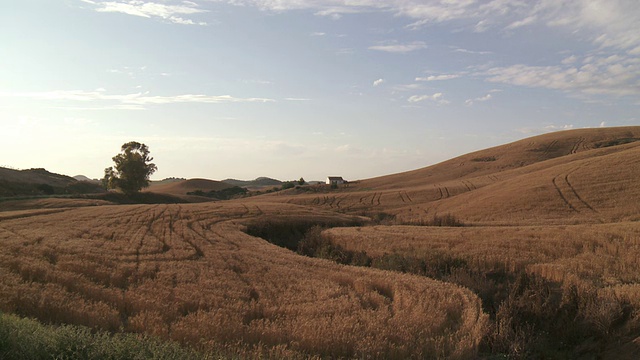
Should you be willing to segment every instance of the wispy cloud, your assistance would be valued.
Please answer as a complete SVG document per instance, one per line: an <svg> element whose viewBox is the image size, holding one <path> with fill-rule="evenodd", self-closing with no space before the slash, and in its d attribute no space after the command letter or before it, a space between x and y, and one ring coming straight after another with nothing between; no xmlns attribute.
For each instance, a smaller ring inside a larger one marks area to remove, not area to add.
<svg viewBox="0 0 640 360"><path fill-rule="evenodd" d="M606 57L586 57L576 64L579 60L564 61L562 65L546 66L532 66L520 64L504 67L498 67L492 68L477 75L486 76L487 81L521 86L551 89L590 95L612 95L619 96L640 95L640 59L616 55Z"/></svg>
<svg viewBox="0 0 640 360"><path fill-rule="evenodd" d="M93 5L98 12L106 12L121 13L129 15L147 18L159 18L176 24L189 25L208 25L203 21L196 21L184 18L183 16L209 12L206 10L200 9L196 3L189 1L184 1L178 4L169 5L162 3L156 3L148 1L136 0L105 1L97 0L81 0L84 2Z"/></svg>
<svg viewBox="0 0 640 360"><path fill-rule="evenodd" d="M603 46L640 52L640 34L637 30L637 25L640 21L640 8L635 0L532 0L528 1L498 0L478 1L474 0L244 0L216 0L226 2L233 5L254 6L264 10L282 11L308 9L315 11L316 15L339 17L345 14L369 12L392 12L411 21L408 27L419 27L434 23L462 20L470 20L472 31L482 32L492 28L511 30L538 24L543 26L558 27L566 27L572 32L581 32L587 34L594 43Z"/></svg>
<svg viewBox="0 0 640 360"><path fill-rule="evenodd" d="M465 105L468 106L472 106L474 103L479 102L483 102L491 100L494 97L489 93L484 96L472 99L468 99L465 101Z"/></svg>
<svg viewBox="0 0 640 360"><path fill-rule="evenodd" d="M442 74L440 75L433 75L425 77L417 77L416 76L415 81L426 81L424 82L438 81L449 80L458 78L462 75L458 74Z"/></svg>
<svg viewBox="0 0 640 360"><path fill-rule="evenodd" d="M454 49L453 51L455 52L467 54L480 55L488 55L493 53L489 51L475 51L462 48L452 48Z"/></svg>
<svg viewBox="0 0 640 360"><path fill-rule="evenodd" d="M416 103L426 101L430 101L435 102L441 105L445 105L451 103L447 100L443 99L444 95L444 94L440 92L430 95L414 95L408 98L408 102L412 103Z"/></svg>
<svg viewBox="0 0 640 360"><path fill-rule="evenodd" d="M373 86L375 87L380 85L384 83L385 81L385 80L381 78L379 79L378 79L373 82Z"/></svg>
<svg viewBox="0 0 640 360"><path fill-rule="evenodd" d="M427 45L423 42L419 41L408 43L399 43L395 41L390 41L392 42L387 42L382 44L368 47L371 50L380 51L394 53L406 53L427 48Z"/></svg>
<svg viewBox="0 0 640 360"><path fill-rule="evenodd" d="M228 95L215 96L196 94L189 94L170 96L150 96L147 94L138 93L119 95L110 95L105 93L105 91L57 90L58 91L40 92L10 93L0 92L0 97L12 97L29 98L39 100L83 102L112 102L116 104L108 108L131 109L138 109L145 105L156 105L186 103L204 103L213 104L258 102L262 103L276 101L272 99L262 98L239 98Z"/></svg>

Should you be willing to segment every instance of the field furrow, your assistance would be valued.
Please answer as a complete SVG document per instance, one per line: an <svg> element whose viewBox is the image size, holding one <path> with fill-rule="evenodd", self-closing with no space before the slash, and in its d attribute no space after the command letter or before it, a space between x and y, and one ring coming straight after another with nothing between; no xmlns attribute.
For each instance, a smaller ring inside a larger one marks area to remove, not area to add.
<svg viewBox="0 0 640 360"><path fill-rule="evenodd" d="M79 324L116 331L142 332L188 344L230 345L239 343L271 349L285 349L293 353L330 357L407 358L439 353L458 358L472 358L476 353L486 319L477 297L463 288L420 277L367 269L340 266L331 262L303 257L242 232L246 224L282 218L284 222L353 221L357 218L292 205L261 203L259 208L252 204L229 203L225 205L168 205L85 208L21 219L0 221L0 310L38 318L46 322ZM42 228L32 226L34 218L50 227ZM376 193L371 202L379 205L382 193ZM327 203L335 205L342 200L334 198Z"/></svg>

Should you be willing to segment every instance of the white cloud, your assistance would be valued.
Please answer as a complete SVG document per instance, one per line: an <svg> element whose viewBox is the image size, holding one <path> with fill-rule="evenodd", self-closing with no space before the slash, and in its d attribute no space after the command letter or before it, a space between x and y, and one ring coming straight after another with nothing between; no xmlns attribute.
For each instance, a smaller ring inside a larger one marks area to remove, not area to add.
<svg viewBox="0 0 640 360"><path fill-rule="evenodd" d="M575 63L577 60L578 59L577 56L573 55L568 57L567 57L562 60L561 63L565 65L567 65Z"/></svg>
<svg viewBox="0 0 640 360"><path fill-rule="evenodd" d="M439 81L455 79L460 77L462 75L456 74L444 74L440 75L433 75L426 77L419 77L415 78L415 81L424 81L428 82L433 81Z"/></svg>
<svg viewBox="0 0 640 360"><path fill-rule="evenodd" d="M471 106L472 105L476 102L483 102L491 100L494 97L489 93L484 96L473 99L468 99L465 101L465 105L467 106Z"/></svg>
<svg viewBox="0 0 640 360"><path fill-rule="evenodd" d="M254 6L264 10L277 11L299 10L304 9L313 10L317 15L339 17L345 14L372 12L390 12L413 21L408 27L418 27L434 23L462 20L472 20L471 30L482 32L495 27L502 29L513 30L523 27L537 24L553 27L566 27L570 32L583 36L601 46L640 52L640 32L637 25L640 21L640 8L636 0L489 0L482 1L473 0L217 0L240 6Z"/></svg>
<svg viewBox="0 0 640 360"><path fill-rule="evenodd" d="M207 25L207 22L196 22L190 19L186 19L181 16L185 15L191 15L208 12L207 10L200 9L196 3L189 1L185 1L180 4L170 5L160 3L156 3L148 1L134 0L106 1L83 1L96 6L95 10L99 12L112 12L147 18L160 18L176 24L189 25Z"/></svg>
<svg viewBox="0 0 640 360"><path fill-rule="evenodd" d="M488 81L492 82L531 87L552 89L588 95L608 95L621 96L640 95L640 59L629 57L614 55L606 57L588 57L583 59L581 63L573 64L578 59L572 59L565 64L552 66L532 66L520 64L504 67L495 67L476 75L485 76Z"/></svg>
<svg viewBox="0 0 640 360"><path fill-rule="evenodd" d="M395 85L393 88L394 91L403 92L420 90L424 88L423 85L419 84L401 84L399 85Z"/></svg>
<svg viewBox="0 0 640 360"><path fill-rule="evenodd" d="M427 48L427 46L424 42L418 41L409 43L401 44L394 41L392 42L388 42L380 45L370 46L369 49L371 50L387 52L394 53L406 53L418 50Z"/></svg>
<svg viewBox="0 0 640 360"><path fill-rule="evenodd" d="M384 83L384 79L380 78L381 79L378 79L373 82L373 87L378 86Z"/></svg>
<svg viewBox="0 0 640 360"><path fill-rule="evenodd" d="M314 32L309 35L314 36L324 36L327 34L323 32Z"/></svg>
<svg viewBox="0 0 640 360"><path fill-rule="evenodd" d="M561 126L553 125L554 124L543 127L545 130L550 132L555 131L570 130L574 128L574 125L572 124L560 125Z"/></svg>
<svg viewBox="0 0 640 360"><path fill-rule="evenodd" d="M532 15L530 16L520 20L515 21L510 24L505 28L507 29L514 29L526 26L532 24L538 20L536 15Z"/></svg>
<svg viewBox="0 0 640 360"><path fill-rule="evenodd" d="M408 98L408 102L413 103L421 102L426 101L432 101L437 103L441 105L445 105L451 103L447 100L443 99L444 95L443 93L439 92L440 93L435 93L431 95L414 95Z"/></svg>
<svg viewBox="0 0 640 360"><path fill-rule="evenodd" d="M0 97L14 97L29 98L39 100L64 101L89 102L113 102L121 109L140 109L141 106L148 105L154 105L184 103L208 103L212 104L229 103L254 102L272 102L275 100L263 98L238 98L227 95L216 96L196 94L190 94L170 96L149 96L146 92L145 94L139 93L120 95L107 95L104 91L58 90L59 91L19 93L4 93L0 92Z"/></svg>
<svg viewBox="0 0 640 360"><path fill-rule="evenodd" d="M481 55L485 55L492 54L492 52L490 51L474 51L466 49L460 48L454 48L454 52L457 52L466 54Z"/></svg>

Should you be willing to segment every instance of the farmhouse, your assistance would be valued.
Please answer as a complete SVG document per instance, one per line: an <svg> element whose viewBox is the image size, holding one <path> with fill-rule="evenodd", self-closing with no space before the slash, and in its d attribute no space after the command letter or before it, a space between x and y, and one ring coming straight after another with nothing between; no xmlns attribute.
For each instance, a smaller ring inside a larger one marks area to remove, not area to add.
<svg viewBox="0 0 640 360"><path fill-rule="evenodd" d="M329 176L328 178L327 176L326 184L331 185L340 185L346 183L346 181L341 177Z"/></svg>

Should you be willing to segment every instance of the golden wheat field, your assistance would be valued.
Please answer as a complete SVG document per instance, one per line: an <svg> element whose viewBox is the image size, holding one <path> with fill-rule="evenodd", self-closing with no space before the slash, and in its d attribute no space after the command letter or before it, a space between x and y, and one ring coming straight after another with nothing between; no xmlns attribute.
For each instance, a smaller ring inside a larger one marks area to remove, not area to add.
<svg viewBox="0 0 640 360"><path fill-rule="evenodd" d="M640 127L571 130L540 136L458 157L423 169L372 179L353 181L342 187L308 186L227 201L191 204L111 205L108 201L84 199L47 199L0 202L0 310L54 324L76 324L114 332L144 333L199 349L234 348L239 357L415 359L530 358L637 358L640 354L640 140ZM198 181L170 184L174 195L184 196Z"/></svg>
<svg viewBox="0 0 640 360"><path fill-rule="evenodd" d="M477 297L467 289L422 277L338 265L326 260L306 258L243 233L244 224L280 216L292 220L313 217L314 221L346 224L355 220L351 217L294 206L277 204L235 204L132 206L105 206L45 213L38 211L12 219L8 216L0 222L0 310L50 322L78 324L114 331L142 332L196 346L260 345L278 351L336 357L406 358L411 357L474 357L486 320Z"/></svg>

